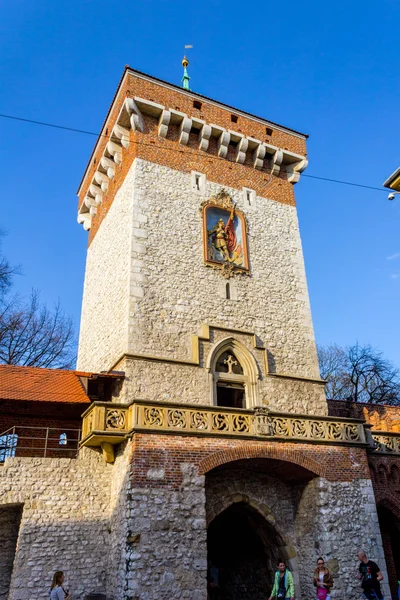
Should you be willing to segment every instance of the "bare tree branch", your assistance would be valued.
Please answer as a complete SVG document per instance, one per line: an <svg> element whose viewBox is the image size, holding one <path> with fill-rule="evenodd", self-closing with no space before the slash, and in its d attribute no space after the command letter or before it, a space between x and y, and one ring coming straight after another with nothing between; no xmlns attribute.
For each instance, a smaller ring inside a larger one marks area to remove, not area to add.
<svg viewBox="0 0 400 600"><path fill-rule="evenodd" d="M29 301L24 301L15 296L3 305L0 315L0 363L28 366L60 368L72 368L74 361L74 333L71 319L64 314L58 303L52 312L44 305L40 305L37 292L33 292Z"/></svg>
<svg viewBox="0 0 400 600"><path fill-rule="evenodd" d="M2 255L0 255L0 300L12 286L12 276L20 272L20 268L15 266L11 266L8 260ZM0 231L0 252L1 250L1 238L4 237L5 233L1 228Z"/></svg>
<svg viewBox="0 0 400 600"><path fill-rule="evenodd" d="M327 398L335 400L341 400L348 399L355 402L395 404L400 404L400 372L388 361L383 357L382 353L369 345L361 346L358 343L350 347L344 348L337 346L318 347L318 353L321 375L327 381L326 388Z"/></svg>
<svg viewBox="0 0 400 600"><path fill-rule="evenodd" d="M11 289L13 282L13 276L20 272L20 267L12 267L8 261L2 254L0 244L0 363L28 366L60 368L72 368L75 361L75 343L73 325L71 319L65 315L58 303L51 312L46 305L40 305L38 292L33 292L28 300L22 298L17 294L11 295ZM0 242L4 233L0 228Z"/></svg>

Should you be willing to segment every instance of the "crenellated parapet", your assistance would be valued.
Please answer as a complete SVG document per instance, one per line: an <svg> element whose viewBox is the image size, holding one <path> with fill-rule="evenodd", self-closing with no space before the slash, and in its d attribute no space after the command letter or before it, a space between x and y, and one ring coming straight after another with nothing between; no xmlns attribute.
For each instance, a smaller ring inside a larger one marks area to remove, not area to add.
<svg viewBox="0 0 400 600"><path fill-rule="evenodd" d="M305 156L291 149L285 137L276 138L285 143L283 147L270 143L269 138L263 139L248 134L249 127L242 129L243 125L229 128L218 122L208 120L194 108L191 112L186 112L168 104L162 104L138 95L125 98L116 117L103 131L99 139L98 146L101 140L102 155L95 157L96 170L84 179L84 195L79 209L78 220L86 229L90 229L92 217L96 215L103 202L103 196L108 192L110 181L114 180L117 170L123 168L125 152L133 141L137 145L143 144L143 138L132 137L132 132L146 133L144 129L145 118L151 118L157 121L156 133L161 141L168 139L170 130L174 130L173 138L178 147L188 146L192 134L196 135L197 149L191 141L191 149L206 153L211 153L222 159L260 171L264 171L271 177L279 177L293 184L297 183L308 162ZM212 117L218 116L214 110Z"/></svg>

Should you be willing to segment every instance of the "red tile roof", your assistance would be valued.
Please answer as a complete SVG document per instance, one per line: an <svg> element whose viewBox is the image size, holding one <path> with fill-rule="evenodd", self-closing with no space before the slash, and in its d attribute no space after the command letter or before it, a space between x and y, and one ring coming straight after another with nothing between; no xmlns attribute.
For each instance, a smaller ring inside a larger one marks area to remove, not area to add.
<svg viewBox="0 0 400 600"><path fill-rule="evenodd" d="M0 399L5 400L20 400L53 402L70 403L84 403L88 404L90 400L85 391L79 376L90 377L94 374L74 371L5 365L0 365Z"/></svg>

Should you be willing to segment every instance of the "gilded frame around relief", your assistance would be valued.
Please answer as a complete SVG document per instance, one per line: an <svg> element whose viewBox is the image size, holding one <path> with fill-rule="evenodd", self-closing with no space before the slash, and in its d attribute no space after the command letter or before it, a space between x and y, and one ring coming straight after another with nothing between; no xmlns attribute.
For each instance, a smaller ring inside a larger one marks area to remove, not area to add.
<svg viewBox="0 0 400 600"><path fill-rule="evenodd" d="M242 212L236 209L235 204L227 192L223 191L206 201L202 205L203 231L203 241L204 261L206 265L219 269L224 277L228 278L237 273L248 274L249 268L246 221Z"/></svg>

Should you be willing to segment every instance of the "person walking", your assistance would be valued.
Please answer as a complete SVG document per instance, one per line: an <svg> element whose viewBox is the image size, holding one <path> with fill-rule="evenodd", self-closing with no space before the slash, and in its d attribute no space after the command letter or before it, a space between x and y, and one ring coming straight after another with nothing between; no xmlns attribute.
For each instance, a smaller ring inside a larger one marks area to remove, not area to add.
<svg viewBox="0 0 400 600"><path fill-rule="evenodd" d="M219 600L221 596L220 594L219 575L219 568L210 561L209 560L208 577L208 596L210 600Z"/></svg>
<svg viewBox="0 0 400 600"><path fill-rule="evenodd" d="M274 579L274 584L272 589L271 594L268 600L272 600L272 598L276 598L278 600L285 600L287 599L294 600L294 583L292 574L287 567L286 562L280 559L277 565L278 569L275 574Z"/></svg>
<svg viewBox="0 0 400 600"><path fill-rule="evenodd" d="M53 576L52 583L50 589L50 600L70 600L71 595L68 590L65 590L63 586L65 578L63 571L56 571Z"/></svg>
<svg viewBox="0 0 400 600"><path fill-rule="evenodd" d="M333 586L333 579L328 569L325 565L323 558L319 557L317 560L317 567L314 572L314 585L316 588L316 595L318 600L330 600L330 591Z"/></svg>
<svg viewBox="0 0 400 600"><path fill-rule="evenodd" d="M357 575L357 579L361 580L361 586L363 590L364 597L368 600L383 600L383 596L379 582L383 581L383 576L378 565L373 561L369 560L364 550L360 550L357 555L360 561L359 570L359 575Z"/></svg>

